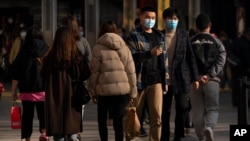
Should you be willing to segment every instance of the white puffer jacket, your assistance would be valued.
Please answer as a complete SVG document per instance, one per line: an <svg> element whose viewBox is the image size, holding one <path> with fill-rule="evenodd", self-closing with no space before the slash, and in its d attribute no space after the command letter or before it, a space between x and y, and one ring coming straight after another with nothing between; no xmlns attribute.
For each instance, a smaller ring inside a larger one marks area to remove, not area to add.
<svg viewBox="0 0 250 141"><path fill-rule="evenodd" d="M129 94L131 98L136 98L137 95L136 80L135 68L132 56L130 51L121 37L114 33L107 33L97 39L97 43L94 47L92 51L92 58L90 64L91 71L91 75L89 79L89 90L91 94L102 95L100 96L122 95Z"/></svg>

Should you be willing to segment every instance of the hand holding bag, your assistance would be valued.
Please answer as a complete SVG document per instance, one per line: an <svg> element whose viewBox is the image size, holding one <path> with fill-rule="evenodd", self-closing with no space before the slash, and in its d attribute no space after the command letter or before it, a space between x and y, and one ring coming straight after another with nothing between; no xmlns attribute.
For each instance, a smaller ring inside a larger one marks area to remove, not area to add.
<svg viewBox="0 0 250 141"><path fill-rule="evenodd" d="M22 107L18 106L17 102L13 102L13 104L11 108L10 114L11 122L11 128L14 129L20 129L21 127L21 108Z"/></svg>
<svg viewBox="0 0 250 141"><path fill-rule="evenodd" d="M125 108L125 114L123 118L123 127L126 139L126 140L130 140L139 135L140 131L140 122L136 112L136 107L135 107L131 105L131 106Z"/></svg>

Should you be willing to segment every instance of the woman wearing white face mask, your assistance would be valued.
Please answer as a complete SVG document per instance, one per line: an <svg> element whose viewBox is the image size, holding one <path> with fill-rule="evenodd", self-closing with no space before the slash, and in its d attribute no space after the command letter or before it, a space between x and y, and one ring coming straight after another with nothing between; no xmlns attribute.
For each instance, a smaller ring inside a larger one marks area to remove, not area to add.
<svg viewBox="0 0 250 141"><path fill-rule="evenodd" d="M169 88L167 92L163 97L162 132L161 141L169 141L170 135L170 118L171 104L174 95L175 99L176 114L175 123L175 134L174 141L180 141L184 136L184 122L187 116L189 107L188 99L189 99L190 82L192 82L195 88L197 89L199 85L198 80L198 72L193 52L191 46L188 33L187 31L177 28L179 20L179 13L177 9L173 8L169 8L163 11L163 18L165 22L165 29L162 31L165 36L165 49L168 53L168 60L165 60L168 65L169 74L170 78Z"/></svg>
<svg viewBox="0 0 250 141"><path fill-rule="evenodd" d="M16 57L21 47L26 36L26 28L24 27L23 26L20 30L19 34L14 40L12 44L11 51L10 49L9 63L12 64Z"/></svg>

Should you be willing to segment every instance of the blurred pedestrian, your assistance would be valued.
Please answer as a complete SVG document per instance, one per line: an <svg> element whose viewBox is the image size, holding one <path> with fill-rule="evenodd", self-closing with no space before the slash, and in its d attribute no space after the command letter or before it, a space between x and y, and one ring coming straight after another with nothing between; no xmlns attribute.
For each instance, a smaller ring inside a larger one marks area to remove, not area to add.
<svg viewBox="0 0 250 141"><path fill-rule="evenodd" d="M25 27L21 27L23 28L20 28L19 34L17 35L12 44L11 50L10 51L9 60L9 64L11 65L15 59L21 47L22 46L26 36L27 32Z"/></svg>
<svg viewBox="0 0 250 141"><path fill-rule="evenodd" d="M217 122L219 114L219 95L220 77L225 63L226 57L226 52L224 47L221 41L217 38L210 34L211 24L210 18L206 15L201 14L196 17L196 25L199 31L199 33L194 36L191 40L192 47L195 55L196 60L200 78L199 77L200 86L198 90L192 89L191 95L191 101L193 117L195 132L199 140L214 141L213 131Z"/></svg>
<svg viewBox="0 0 250 141"><path fill-rule="evenodd" d="M124 41L117 33L117 27L113 21L107 20L102 23L99 33L97 43L93 49L93 56L90 64L92 73L89 82L89 90L93 98L97 99L97 103L98 123L99 133L101 141L108 141L107 116L110 106L114 107L113 108L113 124L115 135L115 141L123 141L124 137L122 121L124 115L125 107L128 106L129 102L132 104L133 100L137 96L136 85L136 77L134 64L132 56L129 50Z"/></svg>
<svg viewBox="0 0 250 141"><path fill-rule="evenodd" d="M140 120L142 115L144 104L145 106L145 101L147 102L149 117L150 122L149 141L159 141L161 137L162 107L162 103L163 91L168 91L168 81L169 77L167 67L164 60L167 54L160 45L163 41L164 44L164 35L158 30L154 26L156 22L156 9L151 6L146 6L141 9L140 14L140 25L130 32L127 42L131 50L135 64L136 68L137 78L138 96L137 103L137 113Z"/></svg>
<svg viewBox="0 0 250 141"><path fill-rule="evenodd" d="M228 55L228 57L233 56L235 56L231 58L230 57L231 61L228 61L232 69L232 95L233 105L236 106L237 106L238 98L237 92L238 88L237 89L238 83L237 85L239 79L245 77L243 76L247 76L249 80L250 78L250 57L249 52L250 54L250 28L247 28L242 36L233 41L233 45L232 49L230 53L232 55ZM249 99L249 103L250 105L250 101ZM233 63L231 62L232 60L233 62Z"/></svg>
<svg viewBox="0 0 250 141"><path fill-rule="evenodd" d="M221 79L220 88L225 89L230 89L232 85L232 81L231 70L229 63L226 61L225 65L223 69L223 73ZM220 31L218 35L219 40L220 39L224 46L226 51L227 55L230 54L231 51L233 46L233 42L224 31Z"/></svg>
<svg viewBox="0 0 250 141"><path fill-rule="evenodd" d="M12 81L11 92L13 97L13 101L16 101L18 97L18 90L19 92L19 97L22 102L22 120L21 135L21 139L25 139L26 141L30 141L32 132L33 125L34 111L36 107L36 109L39 121L39 130L41 134L40 140L48 140L48 137L46 136L45 123L45 112L44 108L45 100L45 90L42 79L40 75L41 59L45 54L49 48L43 38L42 32L38 26L33 26L27 31L27 35L22 47L15 60L12 65Z"/></svg>
<svg viewBox="0 0 250 141"><path fill-rule="evenodd" d="M46 128L48 136L53 136L54 141L61 141L67 139L71 141L78 141L77 136L78 133L82 132L82 116L80 111L74 108L74 101L72 101L72 98L74 90L72 85L72 81L76 79L83 82L86 78L83 77L84 68L82 64L84 62L81 54L76 45L75 39L73 33L69 27L64 26L57 29L54 40L53 45L48 54L45 58L41 72L41 74L44 78L46 91L46 104L45 108L46 114Z"/></svg>
<svg viewBox="0 0 250 141"><path fill-rule="evenodd" d="M163 32L165 36L165 43L163 47L168 53L168 58L165 60L168 65L170 80L168 91L163 97L163 101L162 124L162 132L161 141L169 141L170 135L170 120L171 108L173 97L175 100L175 111L176 109L175 122L174 141L179 141L186 136L184 131L185 125L185 121L188 115L189 109L189 101L188 103L189 98L190 84L192 83L195 89L198 89L199 85L198 79L198 71L193 51L192 49L188 32L180 28L177 28L180 17L180 14L178 9L171 7L164 10L162 16L164 20L165 24L165 28Z"/></svg>

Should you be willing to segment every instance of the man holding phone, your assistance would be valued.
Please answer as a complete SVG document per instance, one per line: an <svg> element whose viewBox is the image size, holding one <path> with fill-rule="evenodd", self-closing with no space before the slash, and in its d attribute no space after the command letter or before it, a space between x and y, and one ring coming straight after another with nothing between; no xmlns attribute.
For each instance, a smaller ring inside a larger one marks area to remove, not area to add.
<svg viewBox="0 0 250 141"><path fill-rule="evenodd" d="M131 32L127 40L128 45L131 50L135 65L136 69L137 79L138 97L137 102L137 113L140 119L142 114L142 110L145 102L146 101L148 105L150 124L149 141L159 141L161 137L161 126L162 104L163 91L167 91L168 87L168 73L166 65L164 64L164 60L166 57L166 53L164 53L163 49L159 47L161 42L164 42L164 35L157 29L153 28L155 24L156 20L156 12L155 8L150 6L145 6L147 7L142 8L140 12L140 25L135 29Z"/></svg>

